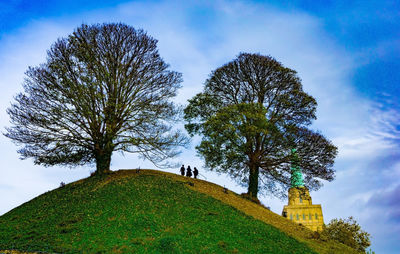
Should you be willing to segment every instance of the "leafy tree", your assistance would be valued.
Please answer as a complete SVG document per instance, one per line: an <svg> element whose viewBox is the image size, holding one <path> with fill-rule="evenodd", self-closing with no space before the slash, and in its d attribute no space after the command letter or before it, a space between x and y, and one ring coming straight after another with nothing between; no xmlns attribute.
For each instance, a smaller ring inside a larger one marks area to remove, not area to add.
<svg viewBox="0 0 400 254"><path fill-rule="evenodd" d="M177 119L178 108L170 101L176 94L181 82L181 74L168 70L168 66L159 55L157 48L157 41L144 32L121 23L82 25L66 38L58 39L48 52L46 62L36 67L29 67L23 86L25 91L16 96L15 101L7 111L11 119L12 127L8 128L5 135L23 147L18 151L23 159L30 157L38 164L49 166L57 164L72 166L96 162L96 173L101 174L109 171L112 153L118 151L136 153L158 165L166 159L174 156L179 152L176 148L187 143L187 138L178 131L174 130L172 125Z"/></svg>
<svg viewBox="0 0 400 254"><path fill-rule="evenodd" d="M333 163L338 149L321 134L307 128L316 117L315 113L317 104L314 98L304 92L300 81L295 71L284 67L272 57L253 54L241 53L237 58L212 72L210 78L206 80L204 90L192 98L184 111L187 123L185 127L191 135L202 134L202 141L196 148L200 155L204 157L207 168L218 172L229 173L232 178L248 187L248 195L252 198L256 198L259 190L268 191L279 196L284 196L287 188L290 184L290 163L292 158L291 149L296 148L300 160L299 165L303 170L305 185L311 189L318 189L321 185L320 179L331 181L334 177Z"/></svg>
<svg viewBox="0 0 400 254"><path fill-rule="evenodd" d="M327 224L322 234L326 236L330 239L335 240L344 244L359 251L365 252L366 248L370 246L370 234L362 230L361 227L354 218L350 216L349 218L345 219L332 219L328 225Z"/></svg>

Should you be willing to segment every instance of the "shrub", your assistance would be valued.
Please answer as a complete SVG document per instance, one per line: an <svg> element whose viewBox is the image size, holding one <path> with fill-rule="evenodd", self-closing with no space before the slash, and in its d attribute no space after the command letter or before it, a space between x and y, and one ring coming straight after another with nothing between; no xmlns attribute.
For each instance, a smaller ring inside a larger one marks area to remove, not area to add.
<svg viewBox="0 0 400 254"><path fill-rule="evenodd" d="M325 227L322 233L325 236L329 239L335 240L344 244L359 251L365 252L366 248L370 246L370 234L362 230L361 227L354 218L350 216L349 218L345 219L335 219L331 220L329 224Z"/></svg>

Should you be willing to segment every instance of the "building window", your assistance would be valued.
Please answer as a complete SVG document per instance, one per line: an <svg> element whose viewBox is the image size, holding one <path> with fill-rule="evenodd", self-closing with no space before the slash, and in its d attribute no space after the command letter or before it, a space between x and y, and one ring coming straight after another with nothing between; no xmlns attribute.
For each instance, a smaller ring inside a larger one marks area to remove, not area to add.
<svg viewBox="0 0 400 254"><path fill-rule="evenodd" d="M299 214L296 214L296 219L299 220Z"/></svg>
<svg viewBox="0 0 400 254"><path fill-rule="evenodd" d="M307 215L303 214L303 220L306 220L306 216Z"/></svg>
<svg viewBox="0 0 400 254"><path fill-rule="evenodd" d="M301 196L299 197L300 203L303 203L302 197Z"/></svg>
<svg viewBox="0 0 400 254"><path fill-rule="evenodd" d="M293 220L293 216L294 215L290 214L290 220Z"/></svg>
<svg viewBox="0 0 400 254"><path fill-rule="evenodd" d="M315 219L318 220L318 215L319 214L315 213Z"/></svg>
<svg viewBox="0 0 400 254"><path fill-rule="evenodd" d="M309 220L312 220L312 214L310 212L309 216Z"/></svg>

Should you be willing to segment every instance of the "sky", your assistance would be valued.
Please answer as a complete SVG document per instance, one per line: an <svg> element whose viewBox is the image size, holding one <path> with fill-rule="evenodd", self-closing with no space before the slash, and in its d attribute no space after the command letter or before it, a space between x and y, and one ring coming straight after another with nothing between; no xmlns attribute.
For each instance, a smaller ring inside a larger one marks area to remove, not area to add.
<svg viewBox="0 0 400 254"><path fill-rule="evenodd" d="M136 28L141 28L158 40L158 47L161 57L169 64L171 69L182 73L184 81L175 101L185 105L190 98L202 90L204 82L212 71L235 58L240 52L257 53L272 56L285 66L297 71L305 91L317 99L317 119L311 127L321 132L338 147L339 153L335 163L336 179L331 182L325 182L320 190L312 192L313 203L322 205L325 224L334 218L355 217L363 229L370 233L372 242L371 249L377 253L398 253L400 245L400 106L398 98L400 94L400 4L396 1L328 1L223 1L155 1L29 0L0 1L0 130L3 134L10 121L6 111L16 94L22 91L23 74L29 66L36 66L46 61L46 52L57 39L67 36L83 23L123 22ZM18 147L5 137L0 134L0 215L47 191L57 188L61 182L69 183L88 176L94 169L91 165L74 168L34 166L32 159L20 160L17 151ZM203 170L203 161L197 156L194 148L201 140L197 136L176 160L199 168L203 178L224 186L239 193L247 191L226 176ZM131 154L113 154L112 170L135 168L155 168L152 164ZM287 201L263 195L261 201L279 215ZM171 168L164 171L179 173L179 168Z"/></svg>

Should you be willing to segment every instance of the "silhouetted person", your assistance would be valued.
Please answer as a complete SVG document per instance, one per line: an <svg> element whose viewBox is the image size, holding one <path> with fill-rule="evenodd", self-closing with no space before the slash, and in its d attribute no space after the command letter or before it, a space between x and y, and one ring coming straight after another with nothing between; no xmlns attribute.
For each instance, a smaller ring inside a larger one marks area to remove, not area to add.
<svg viewBox="0 0 400 254"><path fill-rule="evenodd" d="M185 168L183 164L182 167L181 166L180 171L182 176L185 176Z"/></svg>
<svg viewBox="0 0 400 254"><path fill-rule="evenodd" d="M192 175L192 171L190 167L191 166L188 166L186 171L186 175L187 177L191 177Z"/></svg>
<svg viewBox="0 0 400 254"><path fill-rule="evenodd" d="M197 177L199 173L199 172L195 166L193 172L194 174L194 178L197 179Z"/></svg>

